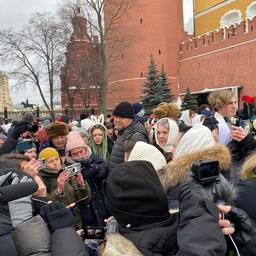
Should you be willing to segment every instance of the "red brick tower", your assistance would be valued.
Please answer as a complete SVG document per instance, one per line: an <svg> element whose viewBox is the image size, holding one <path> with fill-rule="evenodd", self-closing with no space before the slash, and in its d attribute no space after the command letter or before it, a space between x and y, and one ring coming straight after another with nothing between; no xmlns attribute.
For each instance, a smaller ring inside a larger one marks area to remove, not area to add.
<svg viewBox="0 0 256 256"><path fill-rule="evenodd" d="M74 16L72 21L73 25L73 32L71 36L70 41L67 46L66 57L66 63L64 67L62 67L61 74L61 99L62 107L67 107L70 109L84 110L83 109L96 106L96 99L92 89L88 80L86 80L87 72L85 64L90 54L92 47L93 43L87 33L87 21L85 17L81 14L79 6L77 7L75 16Z"/></svg>
<svg viewBox="0 0 256 256"><path fill-rule="evenodd" d="M110 76L108 82L107 106L112 109L117 103L123 100L127 100L133 102L140 100L144 81L150 59L150 55L152 54L157 65L159 72L163 66L168 75L171 86L172 93L177 96L178 92L178 77L180 50L180 44L186 37L183 27L183 13L181 0L137 0L137 3L122 16L122 20L116 26L112 33L113 37L120 35L126 31L133 33L133 43L123 51L120 59L109 64ZM107 49L111 49L111 42L107 41Z"/></svg>

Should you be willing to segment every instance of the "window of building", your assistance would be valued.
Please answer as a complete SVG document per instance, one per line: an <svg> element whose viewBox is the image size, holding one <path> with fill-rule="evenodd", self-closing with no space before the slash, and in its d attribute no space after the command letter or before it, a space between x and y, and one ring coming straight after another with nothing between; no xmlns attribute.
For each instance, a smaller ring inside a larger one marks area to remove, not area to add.
<svg viewBox="0 0 256 256"><path fill-rule="evenodd" d="M143 19L141 17L140 19L140 24L144 23L143 22Z"/></svg>
<svg viewBox="0 0 256 256"><path fill-rule="evenodd" d="M159 49L158 52L159 55L161 55L161 49Z"/></svg>
<svg viewBox="0 0 256 256"><path fill-rule="evenodd" d="M252 2L247 8L246 15L247 19L248 19L252 20L256 15L256 1Z"/></svg>
<svg viewBox="0 0 256 256"><path fill-rule="evenodd" d="M242 20L242 14L240 10L236 9L229 11L223 15L220 21L220 26L221 28L228 27L232 25L239 24Z"/></svg>
<svg viewBox="0 0 256 256"><path fill-rule="evenodd" d="M141 71L141 77L143 77L143 73Z"/></svg>

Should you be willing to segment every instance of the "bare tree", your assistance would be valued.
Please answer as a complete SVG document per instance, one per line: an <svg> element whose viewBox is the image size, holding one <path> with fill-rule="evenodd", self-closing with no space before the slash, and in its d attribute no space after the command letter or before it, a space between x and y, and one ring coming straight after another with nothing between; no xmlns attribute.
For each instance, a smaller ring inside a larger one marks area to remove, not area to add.
<svg viewBox="0 0 256 256"><path fill-rule="evenodd" d="M63 13L66 17L70 17L77 6L79 5L84 12L90 26L89 27L88 32L90 32L90 36L92 39L96 35L99 39L95 50L90 53L90 59L86 61L86 65L91 66L90 73L91 71L90 80L91 85L95 90L96 96L99 108L102 113L106 114L106 101L107 83L109 75L109 64L121 57L122 52L133 43L137 40L135 35L130 33L123 34L113 33L114 28L121 20L123 15L127 13L136 3L136 0L79 0L81 1L73 0L60 0L59 5ZM108 42L108 47L106 46L106 42Z"/></svg>
<svg viewBox="0 0 256 256"><path fill-rule="evenodd" d="M24 86L31 85L31 84L37 88L42 99L47 109L53 110L53 101L55 90L56 90L60 72L60 67L64 62L64 57L66 35L63 32L63 28L53 15L44 13L33 14L27 25L19 32L15 32L11 30L5 31L0 31L0 45L1 61L4 63L9 64L12 69L9 73L17 79L17 84ZM46 97L46 94L49 94L49 103Z"/></svg>

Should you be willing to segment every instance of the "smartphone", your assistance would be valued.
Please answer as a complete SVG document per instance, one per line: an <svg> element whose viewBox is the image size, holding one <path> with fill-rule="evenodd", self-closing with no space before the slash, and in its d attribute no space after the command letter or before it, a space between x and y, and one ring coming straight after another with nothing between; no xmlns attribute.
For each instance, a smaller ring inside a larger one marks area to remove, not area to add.
<svg viewBox="0 0 256 256"><path fill-rule="evenodd" d="M33 216L35 216L40 213L42 207L48 204L49 198L45 198L41 197L37 198L38 197L32 197L31 200L32 202Z"/></svg>
<svg viewBox="0 0 256 256"><path fill-rule="evenodd" d="M85 197L84 197L75 202L76 205L78 205L84 202L84 200L88 199L88 196L87 196Z"/></svg>
<svg viewBox="0 0 256 256"><path fill-rule="evenodd" d="M85 227L84 230L84 239L102 240L106 239L105 238L105 234L106 228L104 227Z"/></svg>
<svg viewBox="0 0 256 256"><path fill-rule="evenodd" d="M32 197L31 199L33 203L34 202L37 204L45 205L48 204L48 201L44 200L41 198Z"/></svg>

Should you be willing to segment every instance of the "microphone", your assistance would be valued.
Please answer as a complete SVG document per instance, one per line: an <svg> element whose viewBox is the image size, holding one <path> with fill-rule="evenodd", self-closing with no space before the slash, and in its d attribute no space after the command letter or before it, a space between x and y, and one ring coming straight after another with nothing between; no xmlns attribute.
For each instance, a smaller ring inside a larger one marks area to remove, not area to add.
<svg viewBox="0 0 256 256"><path fill-rule="evenodd" d="M33 181L29 181L27 182L19 183L17 184L9 185L2 187L0 187L0 204L5 204L11 201L25 197L29 195L31 195L38 190L38 184Z"/></svg>

